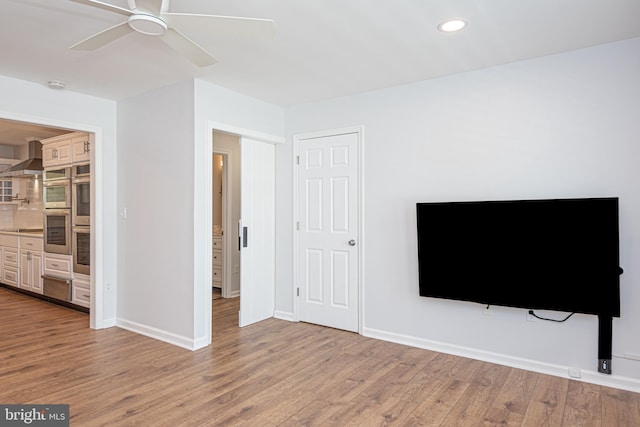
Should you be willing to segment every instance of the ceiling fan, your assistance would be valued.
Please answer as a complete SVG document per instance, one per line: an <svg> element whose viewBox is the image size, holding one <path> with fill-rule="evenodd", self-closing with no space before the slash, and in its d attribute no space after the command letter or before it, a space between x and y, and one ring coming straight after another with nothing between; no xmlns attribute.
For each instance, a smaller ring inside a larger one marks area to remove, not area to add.
<svg viewBox="0 0 640 427"><path fill-rule="evenodd" d="M216 58L178 30L178 28L192 28L206 34L219 33L238 36L246 36L260 38L269 38L275 36L275 25L274 20L202 14L174 13L168 12L169 0L128 0L129 9L96 0L72 0L72 1L99 8L127 16L127 20L87 38L69 47L75 50L95 50L131 32L135 32L158 37L175 51L199 67L209 66L217 62Z"/></svg>

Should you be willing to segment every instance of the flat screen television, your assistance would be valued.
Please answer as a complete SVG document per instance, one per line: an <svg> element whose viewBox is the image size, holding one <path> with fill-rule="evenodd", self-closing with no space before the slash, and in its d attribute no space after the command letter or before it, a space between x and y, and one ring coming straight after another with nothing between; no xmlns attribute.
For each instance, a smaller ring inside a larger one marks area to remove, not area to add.
<svg viewBox="0 0 640 427"><path fill-rule="evenodd" d="M566 199L417 203L417 230L419 269L419 292L421 296L475 302L483 304L590 314L608 317L620 317L620 285L618 207L618 198L582 198Z"/></svg>

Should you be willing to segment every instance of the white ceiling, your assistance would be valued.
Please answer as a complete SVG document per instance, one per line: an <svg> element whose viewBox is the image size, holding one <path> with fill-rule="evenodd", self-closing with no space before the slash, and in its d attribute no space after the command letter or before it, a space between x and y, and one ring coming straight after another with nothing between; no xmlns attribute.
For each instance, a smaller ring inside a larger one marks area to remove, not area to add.
<svg viewBox="0 0 640 427"><path fill-rule="evenodd" d="M58 129L21 122L5 120L0 120L0 145L19 146L27 145L29 141L45 139L69 132L69 130Z"/></svg>
<svg viewBox="0 0 640 427"><path fill-rule="evenodd" d="M168 11L268 18L276 20L277 36L270 40L250 40L221 35L209 36L195 30L183 29L185 33L218 58L218 64L204 68L198 68L176 54L157 38L133 33L93 52L68 50L72 44L124 20L123 16L68 0L0 0L0 74L44 84L49 80L65 81L69 90L116 100L192 77L197 77L238 92L281 106L287 106L343 96L586 47L640 36L640 0L332 0L172 0ZM437 31L437 25L446 18L466 19L470 25L460 33L446 34ZM102 0L127 8L127 0Z"/></svg>

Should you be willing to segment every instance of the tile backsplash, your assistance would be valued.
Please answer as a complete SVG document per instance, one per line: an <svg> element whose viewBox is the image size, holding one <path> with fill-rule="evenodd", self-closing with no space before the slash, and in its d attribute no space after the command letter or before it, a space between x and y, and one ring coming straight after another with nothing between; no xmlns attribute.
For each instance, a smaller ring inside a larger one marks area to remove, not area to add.
<svg viewBox="0 0 640 427"><path fill-rule="evenodd" d="M10 204L0 204L0 229L9 229L14 228L13 223L14 216L15 206Z"/></svg>
<svg viewBox="0 0 640 427"><path fill-rule="evenodd" d="M22 199L27 198L29 202L16 200L10 203L0 203L0 229L29 228L42 228L43 224L43 218L42 179L13 179L13 196Z"/></svg>

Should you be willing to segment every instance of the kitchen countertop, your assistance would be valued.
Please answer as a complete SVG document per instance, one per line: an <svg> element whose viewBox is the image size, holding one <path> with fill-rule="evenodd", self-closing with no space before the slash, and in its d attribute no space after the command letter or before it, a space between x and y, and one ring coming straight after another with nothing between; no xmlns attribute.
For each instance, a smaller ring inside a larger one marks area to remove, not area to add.
<svg viewBox="0 0 640 427"><path fill-rule="evenodd" d="M29 237L38 237L43 238L43 229L0 229L0 234L13 235Z"/></svg>

